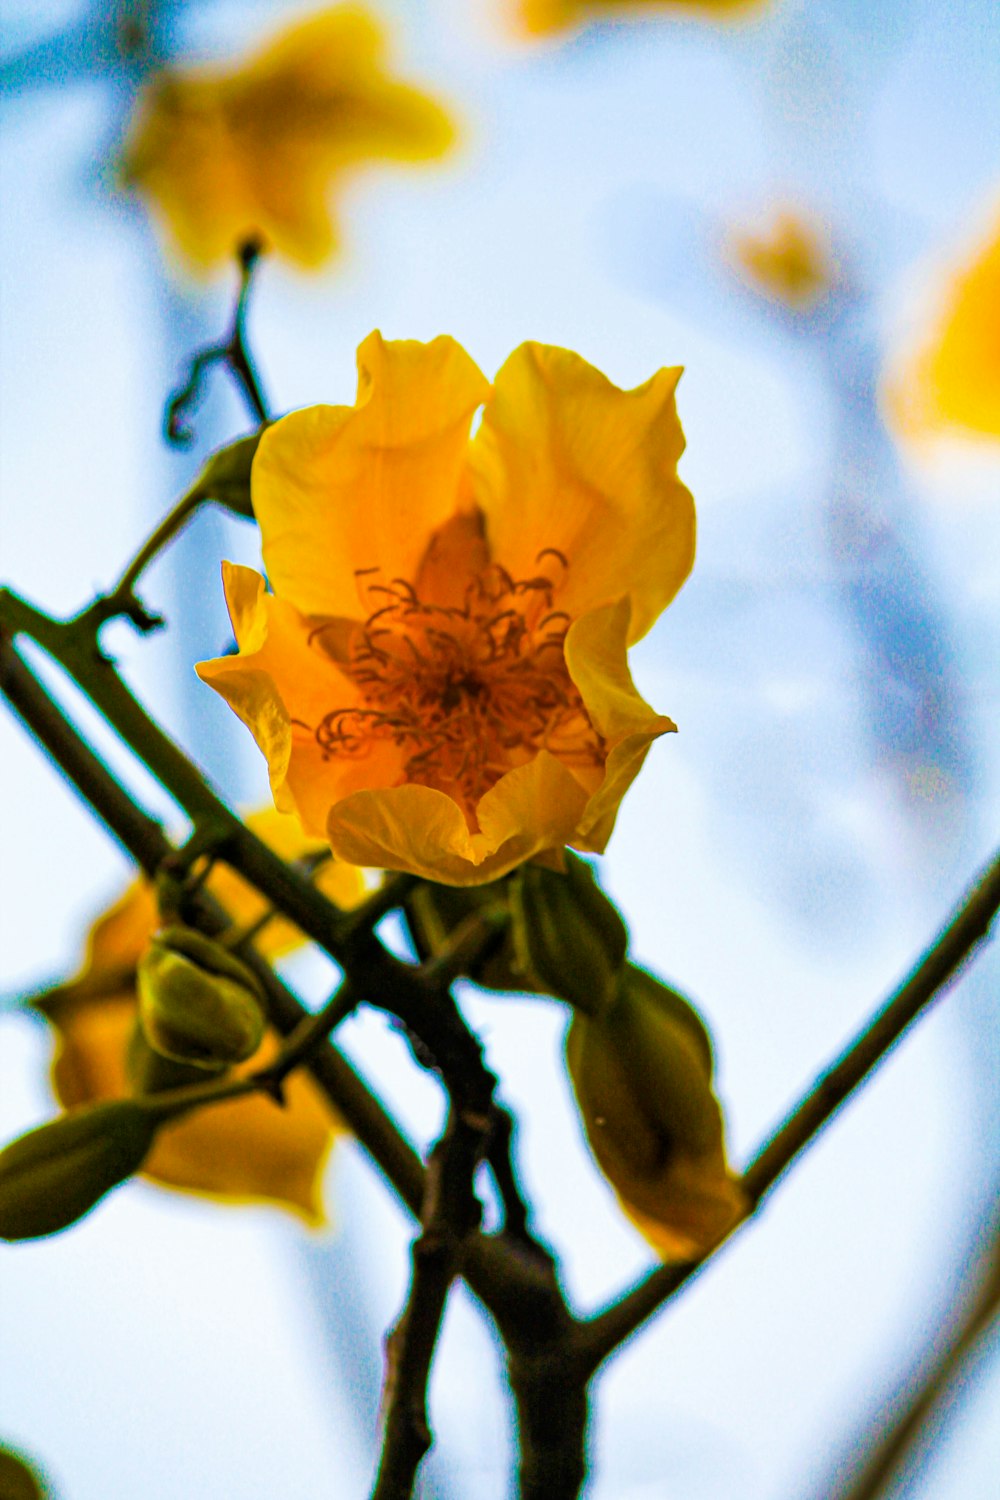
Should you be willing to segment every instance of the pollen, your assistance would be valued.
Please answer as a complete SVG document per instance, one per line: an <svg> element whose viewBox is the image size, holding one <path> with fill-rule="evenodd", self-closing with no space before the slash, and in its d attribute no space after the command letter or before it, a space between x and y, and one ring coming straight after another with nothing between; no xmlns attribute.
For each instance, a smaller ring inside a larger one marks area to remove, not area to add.
<svg viewBox="0 0 1000 1500"><path fill-rule="evenodd" d="M564 648L570 617L552 606L556 585L549 573L568 567L562 554L547 548L535 561L547 571L517 581L500 565L491 564L467 586L462 606L444 606L421 601L412 585L398 578L385 585L371 580L372 570L358 570L375 608L356 633L341 668L359 690L360 702L331 709L314 729L316 738L326 757L363 758L377 741L392 741L404 755L401 781L440 789L460 801L473 822L475 804L506 773L546 749L568 765L601 766L605 750L566 667Z"/></svg>

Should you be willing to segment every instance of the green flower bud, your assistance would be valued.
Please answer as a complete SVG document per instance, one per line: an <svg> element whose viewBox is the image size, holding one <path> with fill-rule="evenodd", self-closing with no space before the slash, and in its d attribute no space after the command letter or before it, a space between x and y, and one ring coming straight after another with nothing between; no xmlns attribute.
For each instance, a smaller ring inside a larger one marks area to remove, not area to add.
<svg viewBox="0 0 1000 1500"><path fill-rule="evenodd" d="M137 1016L126 1046L125 1061L126 1074L133 1093L139 1095L150 1095L206 1083L213 1072L205 1063L197 1064L176 1061L153 1048L148 1041L140 1021ZM228 1064L215 1064L214 1071L217 1076L225 1074Z"/></svg>
<svg viewBox="0 0 1000 1500"><path fill-rule="evenodd" d="M589 863L567 851L565 873L534 864L523 865L511 885L513 969L523 975L522 987L561 998L588 1015L598 1015L610 1002L618 986L628 946L628 931L616 908L600 888Z"/></svg>
<svg viewBox="0 0 1000 1500"><path fill-rule="evenodd" d="M253 520L250 479L252 465L263 430L238 440L210 455L195 484L193 492L202 498L213 500L241 518Z"/></svg>
<svg viewBox="0 0 1000 1500"><path fill-rule="evenodd" d="M75 1110L26 1134L0 1151L0 1238L11 1241L35 1238L59 1232L86 1214L108 1191L137 1172L153 1145L157 1123L155 1115L136 1101L118 1100Z"/></svg>
<svg viewBox="0 0 1000 1500"><path fill-rule="evenodd" d="M218 943L189 928L172 926L156 934L138 966L137 979L140 1019L149 1044L167 1058L217 1072L220 1065L241 1062L256 1052L263 1038L265 1023L263 992L253 972Z"/></svg>
<svg viewBox="0 0 1000 1500"><path fill-rule="evenodd" d="M49 1493L37 1471L26 1460L22 1455L3 1445L0 1449L0 1497L4 1500L44 1500L45 1495Z"/></svg>
<svg viewBox="0 0 1000 1500"><path fill-rule="evenodd" d="M633 964L627 966L611 1003L597 1017L576 1012L566 1037L567 1064L589 1145L627 1215L662 1256L686 1258L708 1249L736 1222L744 1206L743 1194L727 1167L722 1112L712 1086L713 1064L711 1044L702 1020L682 997Z"/></svg>

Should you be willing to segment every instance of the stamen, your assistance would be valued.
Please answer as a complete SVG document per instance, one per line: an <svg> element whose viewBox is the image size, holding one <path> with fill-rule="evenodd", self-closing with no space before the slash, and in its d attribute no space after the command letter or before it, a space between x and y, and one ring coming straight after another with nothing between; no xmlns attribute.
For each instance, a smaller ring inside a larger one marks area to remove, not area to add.
<svg viewBox="0 0 1000 1500"><path fill-rule="evenodd" d="M355 759L368 755L376 742L392 742L403 752L403 780L442 789L462 802L473 826L475 804L505 773L544 748L572 766L603 765L605 748L566 669L563 647L571 616L551 606L556 583L544 574L516 581L500 564L492 564L466 586L464 606L425 604L405 578L365 585L368 593L383 600L354 635L347 660L339 667L358 689L359 703L330 710L312 731L325 757ZM568 560L558 549L545 548L535 562L552 557L568 572ZM309 633L310 643L328 627L322 624ZM380 570L355 569L360 579Z"/></svg>

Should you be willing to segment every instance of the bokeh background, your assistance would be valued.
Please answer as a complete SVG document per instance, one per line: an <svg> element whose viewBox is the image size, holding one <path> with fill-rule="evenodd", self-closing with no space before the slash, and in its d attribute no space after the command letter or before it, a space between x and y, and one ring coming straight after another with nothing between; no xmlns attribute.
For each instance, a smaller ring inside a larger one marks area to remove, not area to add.
<svg viewBox="0 0 1000 1500"><path fill-rule="evenodd" d="M500 0L381 0L398 71L447 100L462 122L462 148L434 169L373 168L341 198L348 253L316 276L264 265L250 327L266 390L275 408L353 400L355 345L375 325L391 338L454 333L488 373L525 337L574 347L623 386L683 363L678 405L689 443L681 471L699 503L700 549L693 577L634 659L638 685L681 729L656 747L625 805L601 874L631 923L635 955L694 995L715 1031L735 1161L742 1160L917 956L988 852L1000 821L1000 445L899 446L879 416L880 373L927 307L931 287L982 224L1000 175L1000 27L994 0L783 0L736 29L661 10L532 46L512 35ZM592 1500L817 1500L832 1494L934 1352L995 1215L1000 1167L1000 954L988 950L800 1164L749 1230L612 1365L598 1394ZM64 1500L239 1500L367 1494L383 1332L399 1309L410 1226L357 1149L338 1149L326 1186L333 1231L312 1237L275 1210L239 1210L132 1184L64 1237L0 1251L0 1437L36 1455ZM233 395L216 383L188 455L168 453L159 436L161 408L190 351L225 327L233 277L195 285L165 259L142 209L117 192L111 163L137 84L114 46L115 6L4 0L0 377L3 574L50 610L71 611L108 581L210 448L246 425ZM0 719L3 842L0 1136L5 1139L49 1115L48 1036L17 1007L18 995L74 967L85 926L127 876L122 857L11 720ZM559 1056L565 1016L555 1004L468 994L467 1009L521 1119L524 1175L579 1306L598 1306L650 1262L587 1156ZM149 578L144 594L169 615L171 631L144 642L117 624L109 637L130 678L232 797L251 806L267 796L261 763L191 664L226 647L218 559L256 560L253 528L203 516ZM485 1500L507 1494L508 1424L492 1342L466 1298L455 1296L431 1393L439 1446L424 1485L437 1500ZM892 1493L922 1500L988 1500L1000 1471L1000 1368L995 1331L967 1367L946 1415ZM821 225L839 272L818 308L796 312L734 274L731 236L784 205ZM177 1L146 6L166 57L228 58L300 12L294 5ZM343 1041L421 1141L441 1122L437 1093L381 1021L363 1016L344 1027ZM329 989L330 968L300 956L287 972L312 1002ZM130 782L157 813L170 807L130 769Z"/></svg>

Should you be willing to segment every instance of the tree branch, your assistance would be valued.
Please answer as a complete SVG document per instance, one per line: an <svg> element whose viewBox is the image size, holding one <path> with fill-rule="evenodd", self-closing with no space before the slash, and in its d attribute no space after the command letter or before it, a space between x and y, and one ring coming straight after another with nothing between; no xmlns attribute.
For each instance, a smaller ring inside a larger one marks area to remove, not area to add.
<svg viewBox="0 0 1000 1500"><path fill-rule="evenodd" d="M260 425L269 421L267 406L246 338L246 322L255 269L260 259L262 247L259 241L250 238L239 249L240 286L230 330L222 340L199 351L191 361L186 382L169 397L164 418L164 434L170 444L185 447L193 442L195 435L187 416L200 402L206 373L213 365L221 363L229 369L246 401L251 414Z"/></svg>
<svg viewBox="0 0 1000 1500"><path fill-rule="evenodd" d="M478 1230L481 1212L472 1184L490 1132L490 1117L451 1108L445 1132L431 1153L427 1169L421 1233L412 1246L412 1274L406 1305L398 1323L388 1337L382 1454L371 1500L411 1500L419 1466L433 1442L427 1414L427 1391L432 1361L451 1284L461 1268L463 1250L471 1234Z"/></svg>
<svg viewBox="0 0 1000 1500"><path fill-rule="evenodd" d="M822 1494L836 1500L875 1500L908 1471L912 1478L916 1470L910 1465L926 1459L946 1419L948 1409L959 1397L961 1379L1000 1319L1000 1235L995 1233L977 1269L979 1284L950 1337L893 1421L881 1433L852 1443L852 1455L864 1454L862 1465L842 1484L835 1481L825 1484ZM839 1464L837 1474L838 1479L849 1464Z"/></svg>
<svg viewBox="0 0 1000 1500"><path fill-rule="evenodd" d="M869 1076L917 1018L948 985L987 934L1000 905L1000 857L995 856L943 931L881 1010L807 1092L749 1164L743 1178L749 1201L745 1222L804 1149L808 1147L847 1099ZM658 1267L621 1298L583 1324L579 1337L580 1354L592 1373L699 1271L701 1267L721 1246L716 1246L700 1259Z"/></svg>
<svg viewBox="0 0 1000 1500"><path fill-rule="evenodd" d="M9 632L0 626L0 689L26 728L44 747L54 763L149 879L176 852L158 824L133 801L38 681L13 644ZM420 1215L424 1194L424 1169L414 1149L373 1092L331 1041L317 1047L306 1065L342 1119L415 1217ZM505 1328L531 1330L531 1313L521 1292L534 1273L520 1250L505 1236L476 1236L469 1247L464 1274L472 1289ZM266 990L270 1020L284 1038L306 1023L309 1014L248 942L237 951L251 965ZM229 923L223 910L201 891L186 904L184 917L213 937L222 934ZM331 912L323 896L306 883L306 888L325 912ZM372 911L382 916L384 899Z"/></svg>

